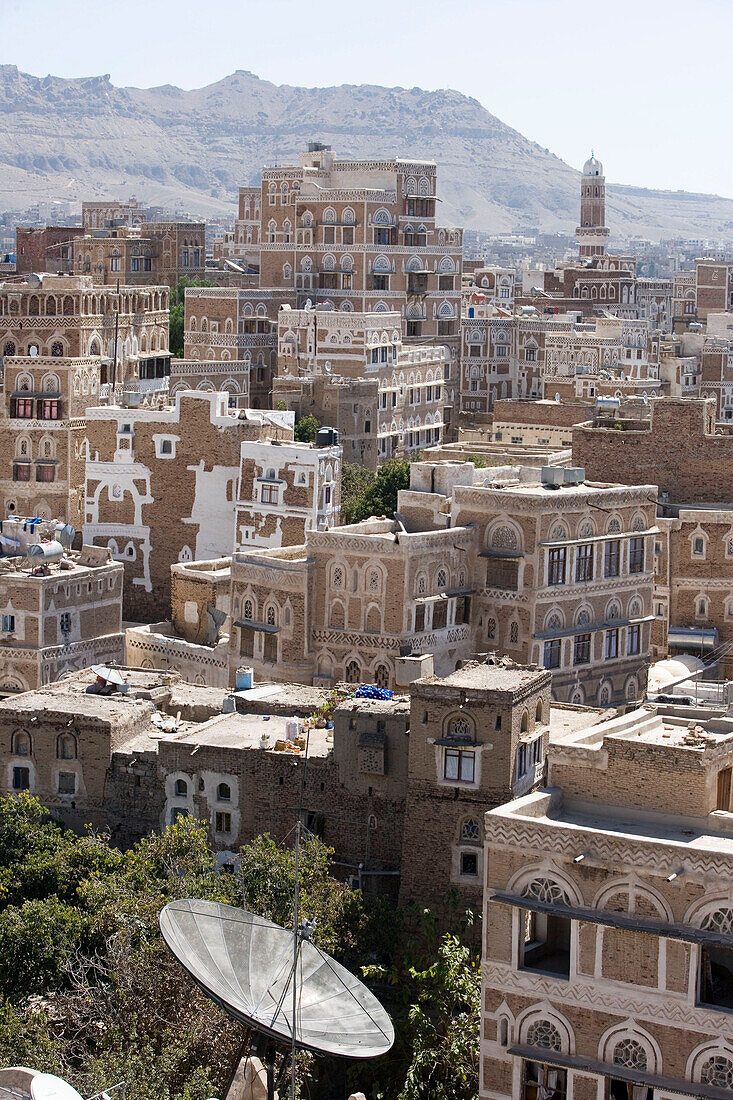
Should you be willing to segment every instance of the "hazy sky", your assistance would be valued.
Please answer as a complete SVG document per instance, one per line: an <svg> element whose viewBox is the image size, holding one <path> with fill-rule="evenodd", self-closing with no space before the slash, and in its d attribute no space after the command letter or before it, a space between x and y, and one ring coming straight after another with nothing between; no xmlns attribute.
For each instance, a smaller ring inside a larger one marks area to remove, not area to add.
<svg viewBox="0 0 733 1100"><path fill-rule="evenodd" d="M1 0L0 60L36 75L89 76L108 72L114 84L144 87L170 83L189 89L211 83L240 68L276 83L312 86L365 83L432 89L450 87L474 97L498 117L579 169L593 145L610 181L654 187L712 192L733 197L733 145L729 134L732 100L733 0L499 0L372 0L368 3L339 0L116 0Z"/></svg>

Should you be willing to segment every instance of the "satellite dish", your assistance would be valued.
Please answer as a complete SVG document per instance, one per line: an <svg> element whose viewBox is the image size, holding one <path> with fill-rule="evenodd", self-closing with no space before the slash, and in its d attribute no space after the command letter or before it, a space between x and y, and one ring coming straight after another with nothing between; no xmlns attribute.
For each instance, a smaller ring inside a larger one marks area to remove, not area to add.
<svg viewBox="0 0 733 1100"><path fill-rule="evenodd" d="M316 1052L356 1058L376 1057L387 1052L394 1042L394 1029L386 1011L370 991L351 973L308 940L308 930L295 933L250 912L219 903L194 899L180 899L167 904L160 913L159 922L164 941L200 989L234 1019L271 1040ZM293 1030L293 993L298 1007Z"/></svg>
<svg viewBox="0 0 733 1100"><path fill-rule="evenodd" d="M324 365L325 372L326 374L330 374L332 369L330 360L327 360Z"/></svg>
<svg viewBox="0 0 733 1100"><path fill-rule="evenodd" d="M312 308L312 300L313 299L309 298L306 300L305 307L304 305L305 310L311 310Z"/></svg>
<svg viewBox="0 0 733 1100"><path fill-rule="evenodd" d="M31 272L26 275L26 282L28 286L34 289L37 289L41 287L43 282L43 275L37 273Z"/></svg>
<svg viewBox="0 0 733 1100"><path fill-rule="evenodd" d="M47 1073L37 1073L30 1082L30 1094L31 1100L82 1100L80 1094L71 1085L61 1078Z"/></svg>

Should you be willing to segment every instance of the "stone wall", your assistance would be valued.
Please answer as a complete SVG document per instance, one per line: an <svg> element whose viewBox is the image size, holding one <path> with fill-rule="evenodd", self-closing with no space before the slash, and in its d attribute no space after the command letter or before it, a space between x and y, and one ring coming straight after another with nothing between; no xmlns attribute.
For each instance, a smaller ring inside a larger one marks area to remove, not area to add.
<svg viewBox="0 0 733 1100"><path fill-rule="evenodd" d="M657 484L661 494L668 494L671 502L721 502L730 500L733 477L733 435L715 428L715 402L708 399L678 399L666 398L651 402L651 420L647 426L624 430L612 427L576 426L573 430L573 465L585 467L588 480L603 480L612 472L615 481L628 485Z"/></svg>

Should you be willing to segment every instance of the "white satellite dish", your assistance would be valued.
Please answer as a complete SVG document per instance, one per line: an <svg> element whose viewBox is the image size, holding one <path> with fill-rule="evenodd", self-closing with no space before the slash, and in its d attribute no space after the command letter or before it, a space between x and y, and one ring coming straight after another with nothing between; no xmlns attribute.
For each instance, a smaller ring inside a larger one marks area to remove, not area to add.
<svg viewBox="0 0 733 1100"><path fill-rule="evenodd" d="M43 282L43 275L37 273L31 272L26 275L26 282L28 286L34 289L37 289L41 287Z"/></svg>
<svg viewBox="0 0 733 1100"><path fill-rule="evenodd" d="M290 931L250 912L219 903L194 899L183 899L168 903L160 913L159 922L164 941L201 990L236 1020L273 1041L343 1057L368 1058L386 1053L394 1042L394 1029L385 1009L363 983L331 957L310 942L307 930ZM293 1020L293 1001L297 1006L295 1024Z"/></svg>
<svg viewBox="0 0 733 1100"><path fill-rule="evenodd" d="M309 297L306 301L304 308L306 310L311 310L312 308L312 299Z"/></svg>
<svg viewBox="0 0 733 1100"><path fill-rule="evenodd" d="M30 1092L31 1100L82 1100L81 1095L67 1082L61 1078L47 1073L37 1073L30 1082Z"/></svg>
<svg viewBox="0 0 733 1100"><path fill-rule="evenodd" d="M330 374L332 369L331 363L330 359L329 361L326 361L324 365L324 369L326 374Z"/></svg>

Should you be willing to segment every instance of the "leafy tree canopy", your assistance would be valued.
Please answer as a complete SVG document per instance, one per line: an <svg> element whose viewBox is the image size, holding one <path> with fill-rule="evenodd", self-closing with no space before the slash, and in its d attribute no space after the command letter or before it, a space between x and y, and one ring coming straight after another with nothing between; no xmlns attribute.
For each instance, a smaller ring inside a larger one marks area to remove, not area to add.
<svg viewBox="0 0 733 1100"><path fill-rule="evenodd" d="M170 298L169 329L169 347L172 356L178 358L183 356L184 349L185 289L191 287L209 287L217 285L208 280L198 280L187 277L182 277L171 291Z"/></svg>
<svg viewBox="0 0 733 1100"><path fill-rule="evenodd" d="M373 516L385 516L392 519L397 509L397 495L400 490L409 488L410 480L410 462L406 460L391 459L379 466L376 472L368 470L363 467L344 462L342 466L342 523L355 523Z"/></svg>
<svg viewBox="0 0 733 1100"><path fill-rule="evenodd" d="M197 897L242 906L291 927L295 872L293 851L263 835L241 849L239 867L233 875L220 872L209 844L207 823L186 817L123 853L92 832L80 837L54 823L38 800L23 794L0 798L0 1064L29 1065L67 1077L84 1096L125 1079L128 1100L200 1100L222 1094L239 1055L244 1032L197 989L162 942L158 926L159 909L174 898ZM367 899L331 875L331 850L312 837L301 844L301 915L315 920L314 941L354 971L368 962L365 974L396 1020L396 1049L385 1059L348 1068L339 1060L301 1058L298 1076L314 1099L325 1094L319 1088L350 1077L373 1098L466 1100L478 1060L477 963L454 937L440 943L430 923L410 910L396 911L383 899Z"/></svg>
<svg viewBox="0 0 733 1100"><path fill-rule="evenodd" d="M314 443L316 439L316 434L321 425L318 419L312 413L302 417L296 421L294 431L294 438L297 442L306 443Z"/></svg>

